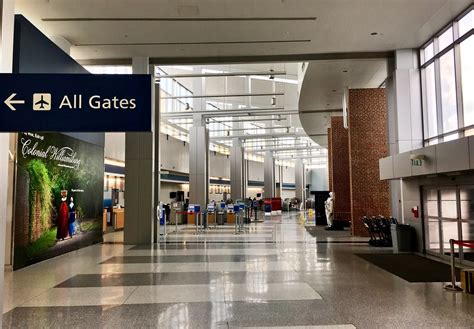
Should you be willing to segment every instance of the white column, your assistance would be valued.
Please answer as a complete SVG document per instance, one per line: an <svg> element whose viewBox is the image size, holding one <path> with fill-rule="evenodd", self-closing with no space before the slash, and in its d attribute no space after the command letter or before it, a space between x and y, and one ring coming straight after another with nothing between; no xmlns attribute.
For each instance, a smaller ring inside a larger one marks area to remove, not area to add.
<svg viewBox="0 0 474 329"><path fill-rule="evenodd" d="M155 119L159 120L159 114L154 111L155 104L154 81L150 87L152 90L152 132L134 132L126 133L125 140L125 154L126 176L125 201L125 211L124 244L149 244L153 242L153 235L155 219L155 173L155 151L155 140L154 135L155 123ZM148 57L137 57L132 60L133 74L149 74L149 61Z"/></svg>
<svg viewBox="0 0 474 329"><path fill-rule="evenodd" d="M389 147L390 155L398 154L422 147L423 143L422 106L421 95L420 74L417 51L416 49L400 49L395 51L395 58L387 62L387 70L388 76L386 84L388 119ZM400 220L403 220L402 203L403 202L401 184L401 180L390 180L390 186L392 215Z"/></svg>
<svg viewBox="0 0 474 329"><path fill-rule="evenodd" d="M423 129L422 122L422 106L421 97L420 74L416 49L403 49L395 51L395 59L388 62L387 67L388 78L386 84L388 116L390 154L396 154L423 147L422 134Z"/></svg>
<svg viewBox="0 0 474 329"><path fill-rule="evenodd" d="M9 154L10 134L6 133L0 133L0 270L0 310L3 310L4 282L5 247L5 236L7 216L12 211L8 209L8 185L9 179L8 175L9 169ZM15 4L13 0L0 0L0 54L1 62L0 73L11 73L13 65L13 43L14 21ZM1 324L3 312L0 312L0 322Z"/></svg>

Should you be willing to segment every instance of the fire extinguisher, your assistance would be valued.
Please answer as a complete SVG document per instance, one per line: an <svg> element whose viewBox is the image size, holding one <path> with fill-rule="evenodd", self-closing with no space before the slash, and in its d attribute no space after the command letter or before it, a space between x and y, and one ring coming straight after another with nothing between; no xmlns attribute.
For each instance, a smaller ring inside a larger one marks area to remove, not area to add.
<svg viewBox="0 0 474 329"><path fill-rule="evenodd" d="M419 207L417 206L413 206L415 207L412 207L411 211L412 211L414 218L419 218Z"/></svg>

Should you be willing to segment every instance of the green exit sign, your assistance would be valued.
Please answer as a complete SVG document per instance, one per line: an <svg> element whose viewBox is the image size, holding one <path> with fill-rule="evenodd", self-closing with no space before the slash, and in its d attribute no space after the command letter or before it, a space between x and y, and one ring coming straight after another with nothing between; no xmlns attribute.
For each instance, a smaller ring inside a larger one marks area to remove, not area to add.
<svg viewBox="0 0 474 329"><path fill-rule="evenodd" d="M411 159L411 162L412 166L422 166L423 164L423 160L421 159Z"/></svg>

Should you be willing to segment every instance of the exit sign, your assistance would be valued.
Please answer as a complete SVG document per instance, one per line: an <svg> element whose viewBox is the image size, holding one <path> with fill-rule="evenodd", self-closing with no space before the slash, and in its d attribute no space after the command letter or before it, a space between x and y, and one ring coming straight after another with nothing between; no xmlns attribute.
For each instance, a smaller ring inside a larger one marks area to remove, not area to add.
<svg viewBox="0 0 474 329"><path fill-rule="evenodd" d="M412 166L422 166L423 164L423 160L421 159L411 159L411 162Z"/></svg>

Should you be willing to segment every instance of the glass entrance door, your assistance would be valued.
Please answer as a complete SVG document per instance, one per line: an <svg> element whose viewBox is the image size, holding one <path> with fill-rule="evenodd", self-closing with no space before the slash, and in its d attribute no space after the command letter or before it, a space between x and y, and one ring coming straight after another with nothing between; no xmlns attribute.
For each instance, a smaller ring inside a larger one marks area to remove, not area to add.
<svg viewBox="0 0 474 329"><path fill-rule="evenodd" d="M425 246L427 253L444 258L450 258L451 254L449 241L450 239L461 240L474 240L474 186L452 186L448 187L423 187L424 222L425 230ZM459 247L455 244L455 256L462 261L474 262L474 249Z"/></svg>

